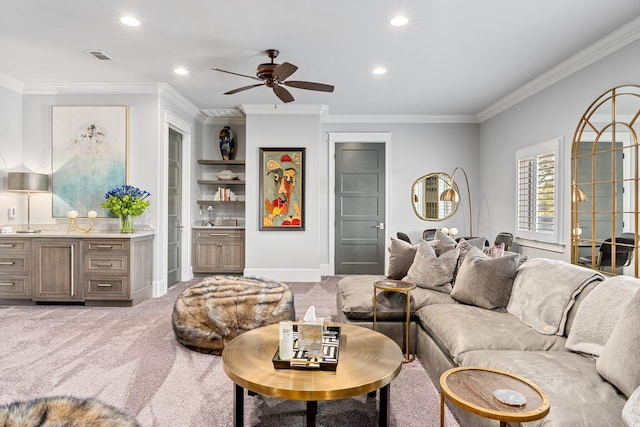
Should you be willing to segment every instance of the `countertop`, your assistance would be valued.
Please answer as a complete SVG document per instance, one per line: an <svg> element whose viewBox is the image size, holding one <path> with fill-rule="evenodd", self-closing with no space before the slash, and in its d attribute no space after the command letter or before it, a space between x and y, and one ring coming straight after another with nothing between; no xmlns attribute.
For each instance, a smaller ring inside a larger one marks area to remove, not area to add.
<svg viewBox="0 0 640 427"><path fill-rule="evenodd" d="M123 239L133 239L141 237L152 236L156 233L152 230L135 232L133 233L124 233L104 231L94 231L87 233L80 233L76 231L72 231L68 233L64 230L42 230L41 232L35 233L19 233L15 232L11 233L0 233L0 239L13 238L79 238L83 239L98 238Z"/></svg>

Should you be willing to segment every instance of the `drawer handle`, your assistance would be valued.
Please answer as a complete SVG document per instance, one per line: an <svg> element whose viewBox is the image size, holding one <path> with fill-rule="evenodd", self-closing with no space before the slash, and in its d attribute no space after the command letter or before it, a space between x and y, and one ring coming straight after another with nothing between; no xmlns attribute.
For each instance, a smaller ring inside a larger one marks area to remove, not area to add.
<svg viewBox="0 0 640 427"><path fill-rule="evenodd" d="M227 233L209 233L209 236L216 236L227 237L230 235Z"/></svg>
<svg viewBox="0 0 640 427"><path fill-rule="evenodd" d="M99 267L112 267L113 265L114 264L110 262L108 263L97 263L96 265Z"/></svg>
<svg viewBox="0 0 640 427"><path fill-rule="evenodd" d="M97 248L102 249L112 249L113 247L113 245L96 245Z"/></svg>
<svg viewBox="0 0 640 427"><path fill-rule="evenodd" d="M0 286L4 286L8 287L16 285L14 284L16 283L8 282L6 283L0 283Z"/></svg>
<svg viewBox="0 0 640 427"><path fill-rule="evenodd" d="M0 265L5 265L10 266L8 265L13 265L16 263L12 261L2 261L1 263L0 261Z"/></svg>
<svg viewBox="0 0 640 427"><path fill-rule="evenodd" d="M13 248L17 246L14 244L0 244L0 247L3 248Z"/></svg>
<svg viewBox="0 0 640 427"><path fill-rule="evenodd" d="M109 283L99 283L95 286L100 287L112 287L113 285Z"/></svg>

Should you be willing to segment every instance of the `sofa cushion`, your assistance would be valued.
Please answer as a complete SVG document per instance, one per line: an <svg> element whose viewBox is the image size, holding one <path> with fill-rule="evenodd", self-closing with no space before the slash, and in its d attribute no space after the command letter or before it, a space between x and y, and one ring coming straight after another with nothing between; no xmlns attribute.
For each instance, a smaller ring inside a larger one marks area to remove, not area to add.
<svg viewBox="0 0 640 427"><path fill-rule="evenodd" d="M451 237L447 234L444 233L439 230L437 230L435 235L435 239L438 243L436 247L435 246L437 256L440 256L447 252L456 248L458 243Z"/></svg>
<svg viewBox="0 0 640 427"><path fill-rule="evenodd" d="M514 280L512 293L507 307L507 311L541 333L551 335L563 335L568 313L579 293L591 282L604 280L604 276L596 271L562 261L543 258L535 258L529 260L520 266Z"/></svg>
<svg viewBox="0 0 640 427"><path fill-rule="evenodd" d="M354 275L345 277L338 282L338 292L343 305L339 308L349 320L373 320L373 285L375 281L386 279L385 276L375 275ZM377 299L377 320L397 320L402 321L406 320L406 295L396 292L379 292ZM417 288L411 292L411 312L430 304L453 304L457 303L448 294L436 291L421 288Z"/></svg>
<svg viewBox="0 0 640 427"><path fill-rule="evenodd" d="M479 366L503 370L527 378L543 389L547 394L551 403L549 415L538 421L526 423L526 426L578 426L583 427L624 426L621 413L626 400L614 387L597 374L593 361L576 353L564 351L501 351L479 350L465 353L459 357L459 363L463 366Z"/></svg>
<svg viewBox="0 0 640 427"><path fill-rule="evenodd" d="M401 280L406 274L413 262L418 246L399 239L391 238L391 242L388 249L389 253L389 264L387 276L392 279Z"/></svg>
<svg viewBox="0 0 640 427"><path fill-rule="evenodd" d="M452 287L455 287L455 282L460 268L469 251L474 247L482 250L484 247L484 243L487 239L483 237L480 237L467 240L463 238L460 238L457 247L459 251L458 261L454 270L452 282Z"/></svg>
<svg viewBox="0 0 640 427"><path fill-rule="evenodd" d="M478 307L460 304L450 304L448 305L432 305L424 307L416 312L416 316L421 325L430 336L438 341L455 361L460 354L468 351L485 349L504 350L564 350L565 337L543 335L523 323L516 317L508 313L493 311Z"/></svg>
<svg viewBox="0 0 640 427"><path fill-rule="evenodd" d="M451 249L437 257L435 249L427 241L423 240L419 245L413 263L406 275L402 280L423 288L436 290L442 292L450 293L452 288L451 284L459 253L457 248Z"/></svg>
<svg viewBox="0 0 640 427"><path fill-rule="evenodd" d="M640 385L640 292L636 292L632 298L626 303L618 320L596 363L598 373L613 384L628 397Z"/></svg>
<svg viewBox="0 0 640 427"><path fill-rule="evenodd" d="M505 312L511 293L513 282L518 266L519 254L491 258L478 249L474 247L468 253L457 275L456 284L451 293L452 297L460 302L490 309L498 309Z"/></svg>
<svg viewBox="0 0 640 427"><path fill-rule="evenodd" d="M572 327L567 336L566 348L573 351L586 353L596 356L600 355L620 316L622 309L627 301L632 298L635 293L640 287L640 281L635 278L621 275L606 279L587 295L578 308Z"/></svg>

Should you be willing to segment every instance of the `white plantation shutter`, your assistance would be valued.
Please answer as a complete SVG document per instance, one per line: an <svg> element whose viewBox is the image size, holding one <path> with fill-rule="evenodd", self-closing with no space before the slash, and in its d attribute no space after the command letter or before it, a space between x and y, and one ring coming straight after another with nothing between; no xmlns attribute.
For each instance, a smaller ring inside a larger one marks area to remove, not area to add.
<svg viewBox="0 0 640 427"><path fill-rule="evenodd" d="M516 236L527 239L553 243L560 243L559 203L558 190L560 188L558 180L560 175L558 171L560 163L559 157L561 137L553 140L520 150L516 154L516 165L517 187L516 203L517 207L516 222Z"/></svg>

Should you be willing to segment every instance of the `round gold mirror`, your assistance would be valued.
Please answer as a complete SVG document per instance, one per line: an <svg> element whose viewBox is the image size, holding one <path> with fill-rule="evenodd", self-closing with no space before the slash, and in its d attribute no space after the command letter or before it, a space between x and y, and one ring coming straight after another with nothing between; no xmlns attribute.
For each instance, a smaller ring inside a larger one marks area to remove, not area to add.
<svg viewBox="0 0 640 427"><path fill-rule="evenodd" d="M444 201L440 200L440 195L446 190L452 188L458 191L456 184L448 174L440 172L435 172L423 176L417 179L412 186L411 195L412 206L416 215L423 220L432 221L440 221L448 218L455 213L458 206L458 201Z"/></svg>

